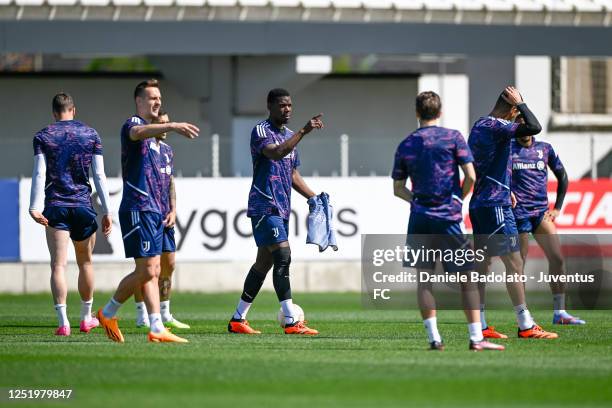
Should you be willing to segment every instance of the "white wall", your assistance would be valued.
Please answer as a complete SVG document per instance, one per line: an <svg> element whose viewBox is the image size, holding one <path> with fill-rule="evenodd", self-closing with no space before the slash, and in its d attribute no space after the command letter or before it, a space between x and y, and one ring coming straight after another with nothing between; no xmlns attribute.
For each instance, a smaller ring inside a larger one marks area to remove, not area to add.
<svg viewBox="0 0 612 408"><path fill-rule="evenodd" d="M515 58L515 65L516 85L529 107L539 120L543 128L543 133L547 132L550 118L552 105L551 94L552 85L551 80L551 64L550 57L544 56L519 56Z"/></svg>
<svg viewBox="0 0 612 408"><path fill-rule="evenodd" d="M467 138L470 130L469 115L469 79L467 75L428 75L420 76L418 83L418 92L433 91L439 94L441 98L443 106L443 114L440 121L441 126L458 130Z"/></svg>
<svg viewBox="0 0 612 408"><path fill-rule="evenodd" d="M545 56L533 57L518 56L516 60L516 84L531 109L539 119L543 127L543 132L537 137L552 144L565 166L570 179L575 179L581 177L591 169L591 134L594 138L595 160L601 160L612 148L612 132L569 132L549 131L550 120L552 112L551 65L550 57ZM609 177L609 174L600 174L599 177Z"/></svg>
<svg viewBox="0 0 612 408"><path fill-rule="evenodd" d="M19 78L3 76L0 80L0 99L5 102L2 105L2 128L0 132L0 177L13 177L32 175L32 139L35 133L53 121L51 113L51 100L56 93L67 92L74 97L77 108L77 118L98 130L104 145L106 170L109 175L118 175L120 170L120 129L124 121L134 113L133 96L134 87L141 81L149 78L122 78L100 77L85 78L65 77ZM176 135L170 135L169 142L175 150L177 164L185 175L195 175L200 168L210 168L210 139L204 136L192 142ZM209 130L199 115L199 101L183 96L170 82L162 81L162 92L164 109L168 110L173 120L194 122L200 127L203 134L208 136Z"/></svg>

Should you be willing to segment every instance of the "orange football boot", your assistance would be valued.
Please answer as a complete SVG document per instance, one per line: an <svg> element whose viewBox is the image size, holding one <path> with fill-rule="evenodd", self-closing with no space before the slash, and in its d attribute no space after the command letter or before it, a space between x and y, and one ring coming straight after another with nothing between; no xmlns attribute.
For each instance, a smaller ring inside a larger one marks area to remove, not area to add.
<svg viewBox="0 0 612 408"><path fill-rule="evenodd" d="M499 332L496 331L494 326L488 326L482 330L483 337L486 338L493 338L504 339L508 338L508 336Z"/></svg>
<svg viewBox="0 0 612 408"><path fill-rule="evenodd" d="M149 332L148 337L148 341L156 343L165 342L188 343L188 340L180 337L172 333L167 329L166 329L159 333Z"/></svg>
<svg viewBox="0 0 612 408"><path fill-rule="evenodd" d="M97 313L97 318L100 324L104 329L108 338L116 342L122 343L124 342L124 338L120 330L118 325L118 321L116 317L109 319L104 316L102 312L102 308L100 308Z"/></svg>
<svg viewBox="0 0 612 408"><path fill-rule="evenodd" d="M228 324L228 330L230 333L243 334L261 334L261 332L252 328L249 323L246 319L236 319L232 318Z"/></svg>
<svg viewBox="0 0 612 408"><path fill-rule="evenodd" d="M299 321L291 325L286 325L284 329L285 334L311 335L316 335L320 333L317 330L313 329L307 327L303 321Z"/></svg>
<svg viewBox="0 0 612 408"><path fill-rule="evenodd" d="M531 328L523 330L518 329L518 337L521 338L549 339L554 339L558 338L558 333L544 331L541 327L536 324Z"/></svg>

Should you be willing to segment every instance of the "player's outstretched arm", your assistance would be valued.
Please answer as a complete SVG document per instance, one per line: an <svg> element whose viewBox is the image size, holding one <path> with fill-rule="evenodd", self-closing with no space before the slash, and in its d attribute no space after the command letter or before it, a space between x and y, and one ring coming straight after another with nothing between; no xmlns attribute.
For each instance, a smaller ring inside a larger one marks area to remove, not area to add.
<svg viewBox="0 0 612 408"><path fill-rule="evenodd" d="M305 198L308 199L316 195L313 190L311 190L302 177L298 170L294 167L292 174L292 187Z"/></svg>
<svg viewBox="0 0 612 408"><path fill-rule="evenodd" d="M43 216L42 211L44 204L44 186L46 175L46 160L44 154L37 154L34 158L34 163L31 188L29 212L34 221L42 225L47 226L49 221Z"/></svg>
<svg viewBox="0 0 612 408"><path fill-rule="evenodd" d="M175 132L189 139L193 139L199 136L199 128L192 124L184 122L168 122L170 123L156 124L152 124L133 126L130 130L130 139L133 141L139 141L156 137L164 133L171 132Z"/></svg>
<svg viewBox="0 0 612 408"><path fill-rule="evenodd" d="M475 182L476 178L475 170L472 162L464 164L460 166L464 175L464 179L462 187L462 199L464 199L470 192Z"/></svg>
<svg viewBox="0 0 612 408"><path fill-rule="evenodd" d="M406 186L407 179L403 179L399 180L393 180L393 187L394 195L404 200L409 203L411 203L413 199L414 195Z"/></svg>
<svg viewBox="0 0 612 408"><path fill-rule="evenodd" d="M273 160L279 160L283 158L293 150L306 134L310 133L314 129L320 129L324 127L321 117L324 115L320 113L309 120L303 128L296 132L288 139L284 142L278 145L270 144L264 147L262 151L265 156Z"/></svg>
<svg viewBox="0 0 612 408"><path fill-rule="evenodd" d="M107 238L112 230L112 218L109 206L110 200L105 176L103 156L97 154L93 156L92 165L93 180L100 200L103 211L102 225L104 234Z"/></svg>

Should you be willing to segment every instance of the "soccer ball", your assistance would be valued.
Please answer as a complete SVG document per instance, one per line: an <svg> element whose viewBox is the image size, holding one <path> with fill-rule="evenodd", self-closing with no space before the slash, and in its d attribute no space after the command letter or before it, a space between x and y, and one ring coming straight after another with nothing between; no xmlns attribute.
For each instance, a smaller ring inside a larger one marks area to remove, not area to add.
<svg viewBox="0 0 612 408"><path fill-rule="evenodd" d="M294 304L292 305L294 313L297 317L298 322L299 321L304 321L304 312L302 308L298 305ZM282 329L285 327L285 316L281 308L278 312L277 317L277 321Z"/></svg>

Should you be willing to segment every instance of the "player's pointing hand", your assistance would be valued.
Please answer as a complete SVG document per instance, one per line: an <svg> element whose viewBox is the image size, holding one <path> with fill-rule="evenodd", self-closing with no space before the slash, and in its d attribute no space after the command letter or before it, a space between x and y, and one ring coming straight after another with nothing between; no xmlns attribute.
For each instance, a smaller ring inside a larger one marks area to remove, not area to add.
<svg viewBox="0 0 612 408"><path fill-rule="evenodd" d="M193 139L198 137L200 131L198 127L189 123L183 122L178 123L173 123L172 127L174 131L184 136L189 139Z"/></svg>
<svg viewBox="0 0 612 408"><path fill-rule="evenodd" d="M304 126L304 129L305 133L308 133L314 129L321 129L325 126L324 125L321 119L323 115L324 114L320 113L319 114L310 119L308 123Z"/></svg>

